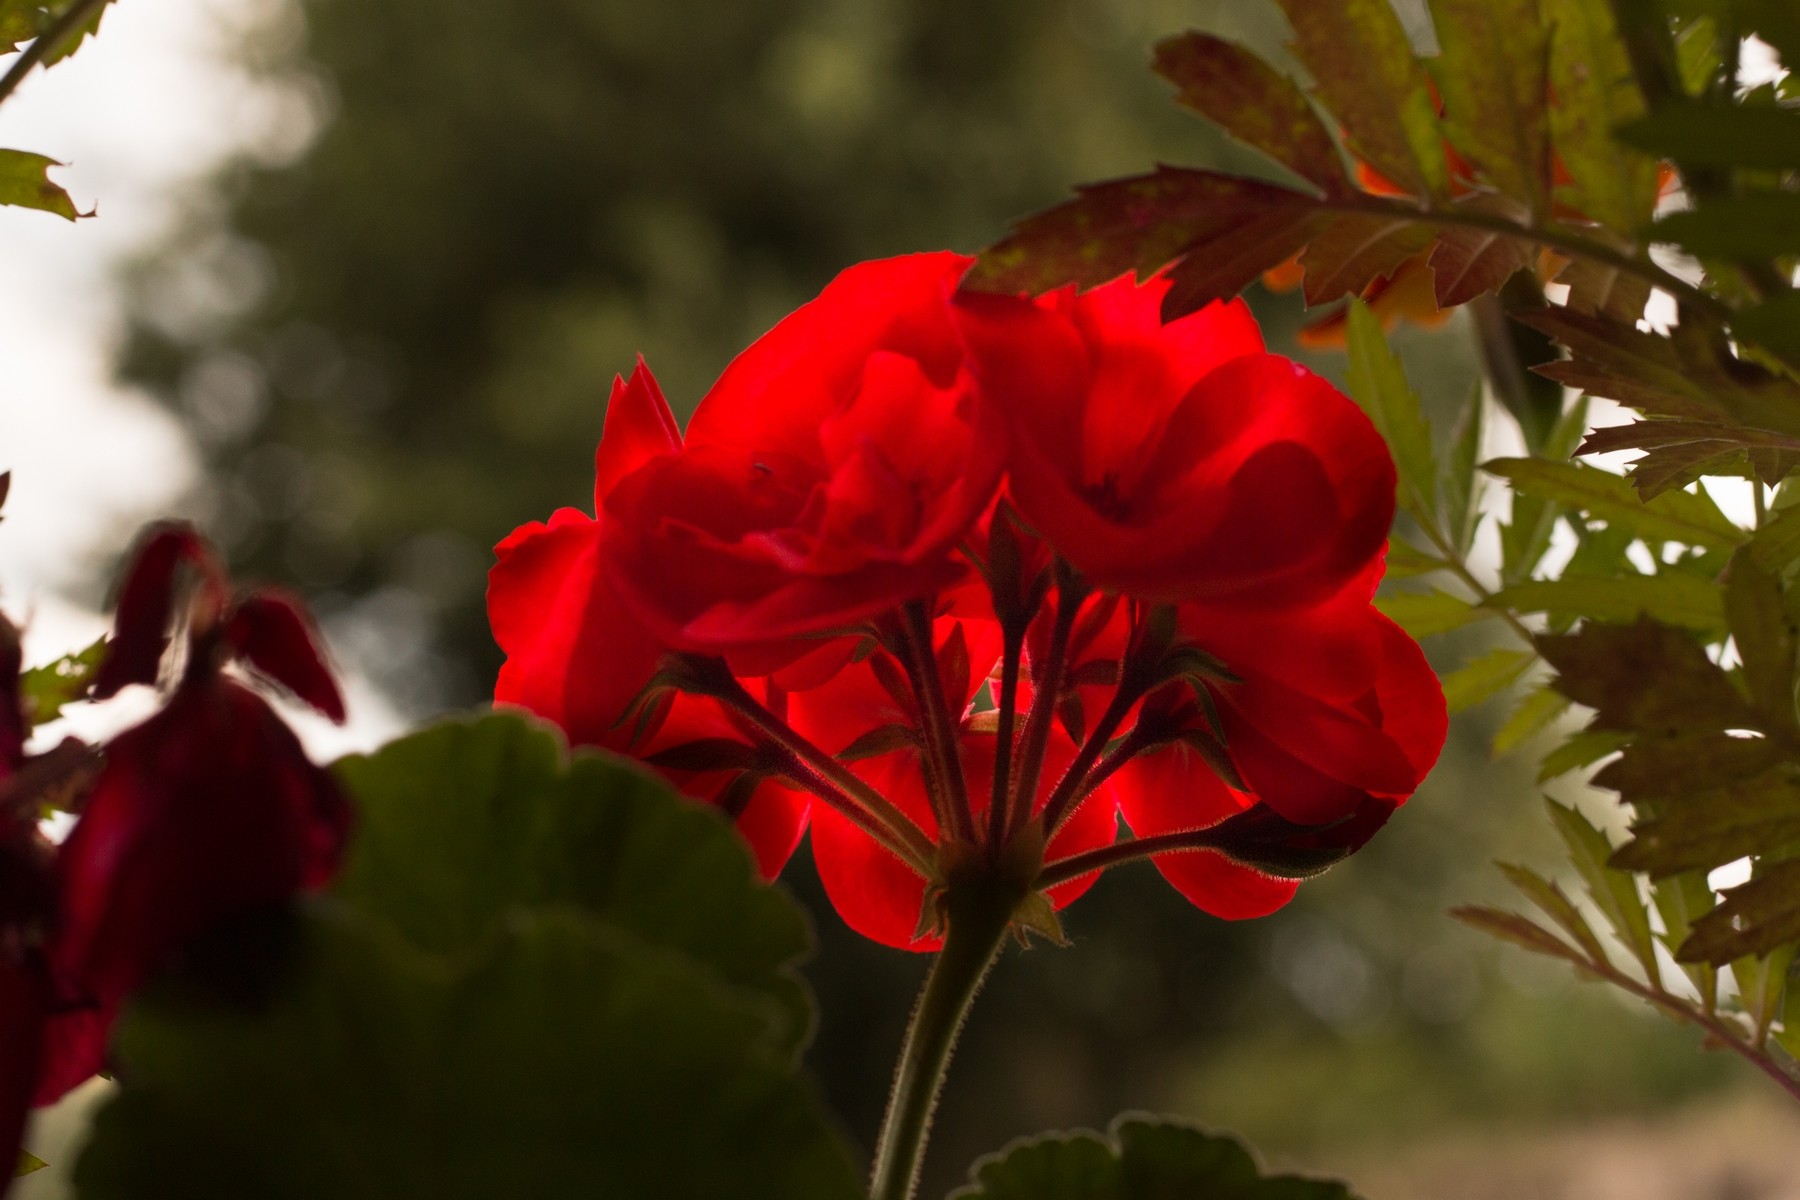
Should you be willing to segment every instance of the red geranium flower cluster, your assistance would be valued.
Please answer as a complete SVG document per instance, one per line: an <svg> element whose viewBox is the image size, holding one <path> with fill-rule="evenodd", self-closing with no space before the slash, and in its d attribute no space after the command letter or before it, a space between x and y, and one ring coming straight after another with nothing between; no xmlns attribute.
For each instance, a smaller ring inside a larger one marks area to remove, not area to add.
<svg viewBox="0 0 1800 1200"><path fill-rule="evenodd" d="M0 1028L0 1155L16 1155L28 1108L52 1103L103 1068L111 1022L121 1002L194 939L226 918L322 885L334 874L350 827L350 807L329 774L309 761L293 733L260 695L225 671L231 664L287 691L337 722L345 717L341 697L301 609L280 593L261 589L234 597L207 544L187 526L153 528L127 572L107 653L93 682L91 697L104 700L131 684L156 684L170 666L178 675L161 710L94 751L71 739L57 750L28 760L17 635L0 619ZM54 847L38 829L46 795L56 793L81 815L66 840Z"/></svg>
<svg viewBox="0 0 1800 1200"><path fill-rule="evenodd" d="M505 539L490 577L489 616L506 657L495 698L555 720L575 742L633 754L733 816L768 876L781 869L810 821L816 865L833 902L851 926L887 944L925 950L940 944L935 898L970 870L1018 883L1021 921L1043 926L1109 864L1147 855L1195 905L1226 918L1262 915L1288 901L1297 880L1363 845L1433 766L1446 732L1442 694L1417 645L1370 606L1394 505L1394 466L1371 422L1328 383L1266 350L1246 307L1234 302L1161 324L1162 281L1027 298L958 294L968 258L928 253L854 266L738 357L701 402L683 438L646 366L615 385L596 461L595 516L568 508Z"/></svg>

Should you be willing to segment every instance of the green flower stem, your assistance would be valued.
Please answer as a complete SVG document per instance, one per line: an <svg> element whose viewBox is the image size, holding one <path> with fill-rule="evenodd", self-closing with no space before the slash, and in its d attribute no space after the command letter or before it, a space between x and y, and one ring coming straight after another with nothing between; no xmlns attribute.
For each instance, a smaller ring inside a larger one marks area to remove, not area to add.
<svg viewBox="0 0 1800 1200"><path fill-rule="evenodd" d="M823 798L838 803L838 797L846 797L889 836L878 838L927 880L935 875L936 847L917 825L885 797L752 696L719 661L686 655L681 663L690 673L684 683L688 690L714 697L745 718L751 725L833 787L830 794L819 790ZM860 814L846 810L853 820Z"/></svg>
<svg viewBox="0 0 1800 1200"><path fill-rule="evenodd" d="M1080 748L1075 758L1046 801L1043 818L1046 840L1053 837L1091 788L1084 786L1090 770L1099 760L1119 726L1146 689L1140 681L1133 679L1128 665L1107 708Z"/></svg>
<svg viewBox="0 0 1800 1200"><path fill-rule="evenodd" d="M1202 828L1122 840L1113 844L1048 863L1031 886L1038 890L1044 890L1096 871L1161 853L1198 850L1213 848L1218 840L1216 827Z"/></svg>
<svg viewBox="0 0 1800 1200"><path fill-rule="evenodd" d="M951 1055L972 1001L1000 949L1013 912L1023 893L1017 886L989 876L953 879L944 896L947 926L944 947L936 957L908 1027L877 1145L871 1185L871 1200L914 1200L932 1118Z"/></svg>
<svg viewBox="0 0 1800 1200"><path fill-rule="evenodd" d="M1011 773L1016 724L1016 710L1024 630L1023 624L1004 623L1000 687L998 699L993 788L988 815L988 846L996 853L1005 843L1009 830L1009 797L1011 793Z"/></svg>
<svg viewBox="0 0 1800 1200"><path fill-rule="evenodd" d="M902 635L907 673L919 706L932 799L942 830L972 844L975 836L962 763L957 729L947 704L933 646L931 617L924 602L914 601L902 605Z"/></svg>
<svg viewBox="0 0 1800 1200"><path fill-rule="evenodd" d="M1058 563L1059 594L1057 610L1046 659L1040 671L1034 661L1032 706L1027 716L1006 818L1005 835L1007 840L1030 816L1056 704L1062 692L1068 652L1076 618L1088 591L1076 580L1074 572ZM1003 840L995 845L996 850L1005 844Z"/></svg>

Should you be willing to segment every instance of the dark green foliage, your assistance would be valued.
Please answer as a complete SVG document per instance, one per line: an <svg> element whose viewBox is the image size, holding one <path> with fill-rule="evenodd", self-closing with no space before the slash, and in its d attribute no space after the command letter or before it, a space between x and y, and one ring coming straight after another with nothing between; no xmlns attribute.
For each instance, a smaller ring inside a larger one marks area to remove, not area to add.
<svg viewBox="0 0 1800 1200"><path fill-rule="evenodd" d="M66 190L48 179L48 168L62 165L44 155L14 150L0 150L0 204L33 208L52 213L72 221L82 216Z"/></svg>
<svg viewBox="0 0 1800 1200"><path fill-rule="evenodd" d="M485 1197L519 1194L854 1197L862 1191L851 1157L793 1065L810 1001L790 970L808 942L804 917L787 898L755 880L749 856L723 821L625 764L592 755L565 762L554 735L515 715L431 728L339 768L356 797L362 832L337 894L223 936L132 1006L118 1040L122 1088L102 1113L77 1175L84 1197Z"/></svg>
<svg viewBox="0 0 1800 1200"><path fill-rule="evenodd" d="M1114 1122L1106 1136L1090 1133L1052 1135L1021 1143L974 1165L971 1185L955 1193L953 1200L1169 1200L1179 1197L1229 1197L1233 1200L1354 1200L1344 1183L1285 1175L1264 1175L1247 1149L1233 1137L1205 1133L1187 1124L1142 1117L1123 1117Z"/></svg>
<svg viewBox="0 0 1800 1200"><path fill-rule="evenodd" d="M80 651L66 655L55 661L24 672L20 679L20 690L28 721L34 726L55 720L65 705L84 698L106 649L106 639L102 637Z"/></svg>

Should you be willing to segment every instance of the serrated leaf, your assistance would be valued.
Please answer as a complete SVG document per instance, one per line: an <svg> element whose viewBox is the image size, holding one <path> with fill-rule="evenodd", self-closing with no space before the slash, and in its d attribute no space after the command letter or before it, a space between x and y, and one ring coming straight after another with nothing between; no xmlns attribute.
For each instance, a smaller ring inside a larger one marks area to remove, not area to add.
<svg viewBox="0 0 1800 1200"><path fill-rule="evenodd" d="M1654 816L1633 825L1633 838L1612 856L1615 867L1648 873L1653 879L1689 871L1707 871L1800 839L1800 784L1789 771L1778 769L1757 777L1674 797Z"/></svg>
<svg viewBox="0 0 1800 1200"><path fill-rule="evenodd" d="M1716 905L1716 896L1708 885L1705 872L1689 872L1654 881L1651 887L1653 902L1663 920L1665 932L1661 939L1672 955L1689 934L1692 924ZM1681 964L1682 969L1694 983L1706 1009L1714 1008L1717 1000L1717 972L1710 964Z"/></svg>
<svg viewBox="0 0 1800 1200"><path fill-rule="evenodd" d="M1423 593L1395 592L1379 596L1375 602L1376 608L1415 638L1427 637L1452 631L1479 620L1497 615L1488 609L1474 606L1467 601L1438 589Z"/></svg>
<svg viewBox="0 0 1800 1200"><path fill-rule="evenodd" d="M1582 952L1556 935L1521 915L1484 906L1458 906L1449 910L1448 915L1468 926L1531 951L1561 959L1579 966L1586 966L1588 961Z"/></svg>
<svg viewBox="0 0 1800 1200"><path fill-rule="evenodd" d="M1678 326L1670 337L1641 331L1626 322L1564 309L1539 310L1516 315L1518 320L1550 336L1571 351L1571 358L1533 368L1540 374L1577 389L1616 400L1650 414L1714 421L1722 420L1800 437L1800 385L1731 356L1720 329L1706 327L1698 320Z"/></svg>
<svg viewBox="0 0 1800 1200"><path fill-rule="evenodd" d="M1458 306L1486 292L1495 292L1518 271L1530 268L1536 262L1538 246L1533 240L1484 229L1447 225L1440 230L1428 262L1433 272L1435 301L1441 309ZM1458 204L1460 208L1484 210L1511 217L1521 216L1512 205L1480 194Z"/></svg>
<svg viewBox="0 0 1800 1200"><path fill-rule="evenodd" d="M1243 47L1202 32L1189 32L1161 41L1155 48L1154 70L1178 88L1177 101L1222 127L1227 132L1328 193L1342 194L1355 191L1334 139L1295 82Z"/></svg>
<svg viewBox="0 0 1800 1200"><path fill-rule="evenodd" d="M105 651L106 641L104 635L82 650L23 673L19 682L20 695L28 723L34 727L58 719L64 706L84 698Z"/></svg>
<svg viewBox="0 0 1800 1200"><path fill-rule="evenodd" d="M1694 639L1651 619L1627 625L1590 622L1571 634L1540 634L1535 641L1540 654L1559 673L1551 683L1562 694L1595 710L1594 728L1629 730L1669 736L1757 727L1759 716Z"/></svg>
<svg viewBox="0 0 1800 1200"><path fill-rule="evenodd" d="M1393 8L1384 0L1343 0L1325 5L1309 0L1278 0L1295 33L1294 52L1314 78L1316 92L1343 127L1352 152L1412 196L1442 196L1448 192L1448 174L1436 112L1428 79Z"/></svg>
<svg viewBox="0 0 1800 1200"><path fill-rule="evenodd" d="M1744 455L1752 450L1786 456L1800 451L1800 440L1784 434L1710 421L1652 418L1647 420L1593 430L1576 453L1580 454L1603 453L1625 449L1645 449L1645 455L1631 464L1628 477L1641 498L1647 501L1671 490L1682 488L1704 475L1722 473L1727 465L1750 465ZM1785 474L1784 458L1774 461L1781 474Z"/></svg>
<svg viewBox="0 0 1800 1200"><path fill-rule="evenodd" d="M1753 1044L1762 1045L1779 1009L1781 998L1787 984L1789 968L1795 957L1796 947L1790 944L1778 947L1765 955L1734 960L1731 969L1738 986L1738 1002L1753 1023Z"/></svg>
<svg viewBox="0 0 1800 1200"><path fill-rule="evenodd" d="M1169 273L1170 287L1162 303L1162 319L1167 322L1196 311L1215 300L1229 300L1262 277L1263 273L1295 256L1318 233L1336 219L1328 212L1282 203L1263 212L1246 214L1237 226L1215 232L1200 248L1190 250Z"/></svg>
<svg viewBox="0 0 1800 1200"><path fill-rule="evenodd" d="M1675 243L1696 257L1734 260L1775 258L1800 252L1800 195L1769 191L1706 199L1691 209L1671 213L1659 219L1649 232L1653 241Z"/></svg>
<svg viewBox="0 0 1800 1200"><path fill-rule="evenodd" d="M1753 533L1747 546L1766 570L1776 573L1783 573L1794 563L1800 560L1800 506L1778 511Z"/></svg>
<svg viewBox="0 0 1800 1200"><path fill-rule="evenodd" d="M1650 283L1637 274L1583 256L1571 259L1557 274L1554 281L1568 286L1567 307L1577 313L1602 316L1633 324L1641 318L1652 291Z"/></svg>
<svg viewBox="0 0 1800 1200"><path fill-rule="evenodd" d="M97 1117L75 1173L78 1192L91 1200L316 1200L389 1200L404 1196L481 1200L502 1196L757 1196L851 1200L865 1194L849 1154L810 1089L792 1075L785 1054L767 1045L759 1003L695 961L564 909L518 914L467 953L450 960L412 948L375 922L332 904L314 904L296 916L274 991L260 1005L221 1004L190 974L137 995L118 1033L119 1087Z"/></svg>
<svg viewBox="0 0 1800 1200"><path fill-rule="evenodd" d="M1421 215L1401 212L1392 214L1345 214L1322 228L1309 243L1299 259L1304 270L1303 292L1307 305L1316 305L1360 293L1373 281L1391 276L1409 259L1430 247L1434 234L1432 227L1422 223Z"/></svg>
<svg viewBox="0 0 1800 1200"><path fill-rule="evenodd" d="M1229 1197L1233 1200L1354 1200L1346 1185L1339 1182L1263 1173L1247 1149L1236 1138L1208 1133L1180 1121L1127 1115L1116 1120L1106 1135L1083 1132L1045 1136L1015 1143L1000 1153L982 1159L971 1168L971 1184L955 1192L950 1200L1149 1200L1154 1197Z"/></svg>
<svg viewBox="0 0 1800 1200"><path fill-rule="evenodd" d="M1571 861L1586 882L1591 897L1620 940L1633 955L1653 982L1660 978L1648 914L1634 877L1608 865L1613 849L1606 836L1575 809L1547 799L1547 807L1554 825L1569 851Z"/></svg>
<svg viewBox="0 0 1800 1200"><path fill-rule="evenodd" d="M455 956L481 944L522 910L549 905L566 906L709 965L731 984L764 994L781 1015L784 1044L796 1049L810 1030L810 1004L792 968L811 946L807 920L790 899L759 881L747 849L718 812L678 797L649 773L622 759L590 752L567 756L554 729L516 714L443 723L392 742L373 755L344 758L333 768L356 802L359 826L335 893L361 912L386 921L412 944L431 952Z"/></svg>
<svg viewBox="0 0 1800 1200"><path fill-rule="evenodd" d="M1442 678L1442 686L1448 710L1453 714L1475 707L1512 685L1537 659L1530 651L1503 649L1491 650Z"/></svg>
<svg viewBox="0 0 1800 1200"><path fill-rule="evenodd" d="M25 1176L47 1167L48 1163L28 1151L20 1150L19 1155L19 1161L15 1169L14 1178Z"/></svg>
<svg viewBox="0 0 1800 1200"><path fill-rule="evenodd" d="M1746 545L1734 554L1727 572L1724 597L1726 613L1751 698L1777 727L1795 727L1796 622L1788 615L1779 578L1761 565L1753 551Z"/></svg>
<svg viewBox="0 0 1800 1200"><path fill-rule="evenodd" d="M1455 429L1440 483L1440 498L1446 531L1454 548L1466 557L1472 545L1481 517L1481 501L1485 487L1474 471L1481 449L1485 403L1481 387L1478 382L1473 388Z"/></svg>
<svg viewBox="0 0 1800 1200"><path fill-rule="evenodd" d="M1556 923L1565 932L1571 936L1591 961L1601 964L1608 962L1608 957L1597 935L1576 906L1557 884L1522 866L1499 862L1497 866L1510 883Z"/></svg>
<svg viewBox="0 0 1800 1200"><path fill-rule="evenodd" d="M1654 110L1616 130L1619 140L1660 158L1671 160L1683 167L1743 167L1770 170L1800 169L1800 112L1777 107L1719 103L1712 100L1673 95L1659 102Z"/></svg>
<svg viewBox="0 0 1800 1200"><path fill-rule="evenodd" d="M1391 579L1404 579L1448 568L1449 564L1445 560L1421 550L1403 539L1391 536L1387 544L1385 562L1385 577Z"/></svg>
<svg viewBox="0 0 1800 1200"><path fill-rule="evenodd" d="M1749 534L1725 517L1706 493L1671 492L1646 501L1636 494L1627 478L1580 463L1527 458L1494 459L1482 465L1485 471L1509 480L1516 489L1578 510L1592 517L1621 525L1648 541L1674 541L1695 546L1730 548L1748 539Z"/></svg>
<svg viewBox="0 0 1800 1200"><path fill-rule="evenodd" d="M1595 775L1592 785L1619 791L1621 800L1641 807L1645 812L1660 811L1665 800L1695 794L1731 781L1750 779L1765 772L1785 758L1783 744L1768 738L1738 736L1727 732L1738 718L1731 710L1711 711L1703 702L1686 709L1683 698L1673 697L1674 708L1658 704L1664 726L1679 724L1684 716L1691 717L1691 726L1673 734L1662 733L1639 738L1626 752ZM1649 687L1668 688L1673 682L1667 678L1651 680Z"/></svg>
<svg viewBox="0 0 1800 1200"><path fill-rule="evenodd" d="M48 212L74 221L87 214L80 213L67 192L48 178L48 169L62 164L44 155L9 149L0 149L0 204L30 208Z"/></svg>
<svg viewBox="0 0 1800 1200"><path fill-rule="evenodd" d="M1500 192L1522 203L1531 214L1547 213L1550 171L1548 114L1549 31L1540 18L1538 0L1431 0L1430 7L1440 51L1432 72L1444 105L1444 126L1450 141Z"/></svg>
<svg viewBox="0 0 1800 1200"><path fill-rule="evenodd" d="M1690 574L1671 572L1653 576L1640 575L1614 579L1572 578L1527 581L1504 588L1489 598L1490 606L1522 612L1542 612L1568 618L1591 618L1602 621L1627 622L1645 616L1707 634L1723 633L1725 622L1722 600L1717 587Z"/></svg>
<svg viewBox="0 0 1800 1200"><path fill-rule="evenodd" d="M1648 222L1657 198L1657 164L1655 159L1617 141L1612 130L1643 115L1645 105L1614 22L1609 0L1541 0L1542 19L1551 29L1549 82L1556 101L1549 111L1553 147L1572 179L1565 196L1571 208L1627 237Z"/></svg>
<svg viewBox="0 0 1800 1200"><path fill-rule="evenodd" d="M1388 443L1399 478L1399 501L1403 509L1423 524L1437 528L1437 474L1430 427L1425 418L1418 395L1410 387L1399 359L1388 346L1379 321L1361 300L1352 298L1347 309L1348 389Z"/></svg>
<svg viewBox="0 0 1800 1200"><path fill-rule="evenodd" d="M1080 187L1076 199L1018 221L1012 234L982 253L963 285L983 291L1039 293L1072 281L1083 288L1100 285L1126 272L1150 273L1215 238L1228 236L1253 220L1264 220L1280 210L1309 212L1313 207L1308 196L1276 185L1227 175L1164 166L1149 174ZM1254 268L1257 273L1278 264L1294 252L1291 244L1283 243L1283 252L1271 246L1268 261Z"/></svg>
<svg viewBox="0 0 1800 1200"><path fill-rule="evenodd" d="M1725 891L1718 906L1695 922L1691 934L1676 952L1677 961L1724 965L1738 958L1767 954L1778 947L1800 942L1800 859L1759 866L1756 876L1746 883Z"/></svg>
<svg viewBox="0 0 1800 1200"><path fill-rule="evenodd" d="M1568 709L1570 700L1544 685L1527 693L1493 737L1492 752L1497 757L1507 754L1550 725Z"/></svg>
<svg viewBox="0 0 1800 1200"><path fill-rule="evenodd" d="M1617 751L1633 737L1629 732L1602 730L1582 730L1571 735L1559 746L1546 755L1540 764L1536 779L1537 783L1543 783L1574 770L1590 765Z"/></svg>

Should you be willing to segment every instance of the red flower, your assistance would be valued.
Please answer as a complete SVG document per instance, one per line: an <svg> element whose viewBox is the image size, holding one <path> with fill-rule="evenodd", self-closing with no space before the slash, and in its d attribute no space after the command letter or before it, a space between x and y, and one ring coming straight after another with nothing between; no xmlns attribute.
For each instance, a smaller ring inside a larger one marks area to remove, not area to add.
<svg viewBox="0 0 1800 1200"><path fill-rule="evenodd" d="M922 598L963 579L967 566L955 556L957 541L992 499L1001 468L997 439L977 433L975 396L950 304L950 295L971 259L928 253L851 267L737 358L699 405L680 453L656 459L620 481L604 499L607 552L620 598L664 643L682 650L722 653L762 648L764 668L798 652L791 639L845 630L907 599Z"/></svg>
<svg viewBox="0 0 1800 1200"><path fill-rule="evenodd" d="M1146 702L1167 734L1186 734L1131 760L1115 778L1119 810L1138 837L1209 827L1259 804L1287 823L1308 828L1307 845L1347 853L1363 845L1418 786L1438 758L1448 727L1442 691L1417 644L1368 602L1376 571L1332 600L1300 613L1210 612L1195 606L1182 610L1181 629L1237 677L1207 683L1218 725L1179 684ZM1193 903L1223 918L1260 916L1286 903L1296 888L1295 880L1273 878L1214 849L1157 855L1157 868ZM1219 735L1242 786L1227 785L1195 736Z"/></svg>
<svg viewBox="0 0 1800 1200"><path fill-rule="evenodd" d="M196 935L235 911L272 903L326 883L335 872L350 825L349 806L329 774L311 763L291 731L260 696L220 672L234 660L337 720L343 718L342 700L298 606L279 594L258 591L228 602L225 579L206 544L187 526L156 528L139 550L123 587L109 656L97 676L95 695L101 699L128 684L156 682L171 626L186 643L186 670L163 710L114 739L79 821L58 853L59 905L50 957L61 987L103 1010L110 1009ZM180 585L184 567L196 577L191 590Z"/></svg>
<svg viewBox="0 0 1800 1200"><path fill-rule="evenodd" d="M496 683L495 702L520 707L562 726L571 744L597 746L650 759L677 746L698 742L743 741L715 700L666 692L656 699L646 696L666 647L621 604L601 559L601 532L607 520L565 508L545 523L523 525L500 544L489 576L488 609L496 640L508 656ZM755 851L762 873L772 878L786 862L805 830L808 798L764 776L751 779L715 746L711 762L656 763L679 788L698 799L725 804ZM653 460L681 449L673 418L653 376L640 360L630 380L616 379L596 460L596 506L625 477ZM803 660L789 670L804 672Z"/></svg>
<svg viewBox="0 0 1800 1200"><path fill-rule="evenodd" d="M1010 905L1016 923L1040 930L1107 865L1152 856L1189 899L1222 916L1268 912L1293 894L1293 880L1358 848L1422 779L1444 739L1443 699L1417 648L1369 606L1393 505L1394 465L1364 414L1326 383L1267 353L1243 305L1218 305L1164 327L1157 316L1164 284L1121 281L1080 296L947 298L965 259L934 254L855 267L738 359L701 405L683 445L646 369L616 385L597 462L597 518L567 510L502 542L488 593L495 635L508 656L495 696L559 722L573 740L633 754L734 816L768 875L781 867L810 817L815 861L828 895L850 926L887 945L932 950L958 887ZM1140 836L1115 845L1122 811Z"/></svg>
<svg viewBox="0 0 1800 1200"><path fill-rule="evenodd" d="M1128 277L1080 295L1066 288L1035 300L971 295L961 301L983 395L1010 432L1008 493L1024 519L1095 586L1153 600L1289 607L1314 602L1338 590L1380 552L1392 519L1395 487L1391 458L1367 417L1335 388L1286 359L1264 353L1259 333L1243 303L1217 304L1163 326L1158 315L1165 282L1135 285Z"/></svg>

